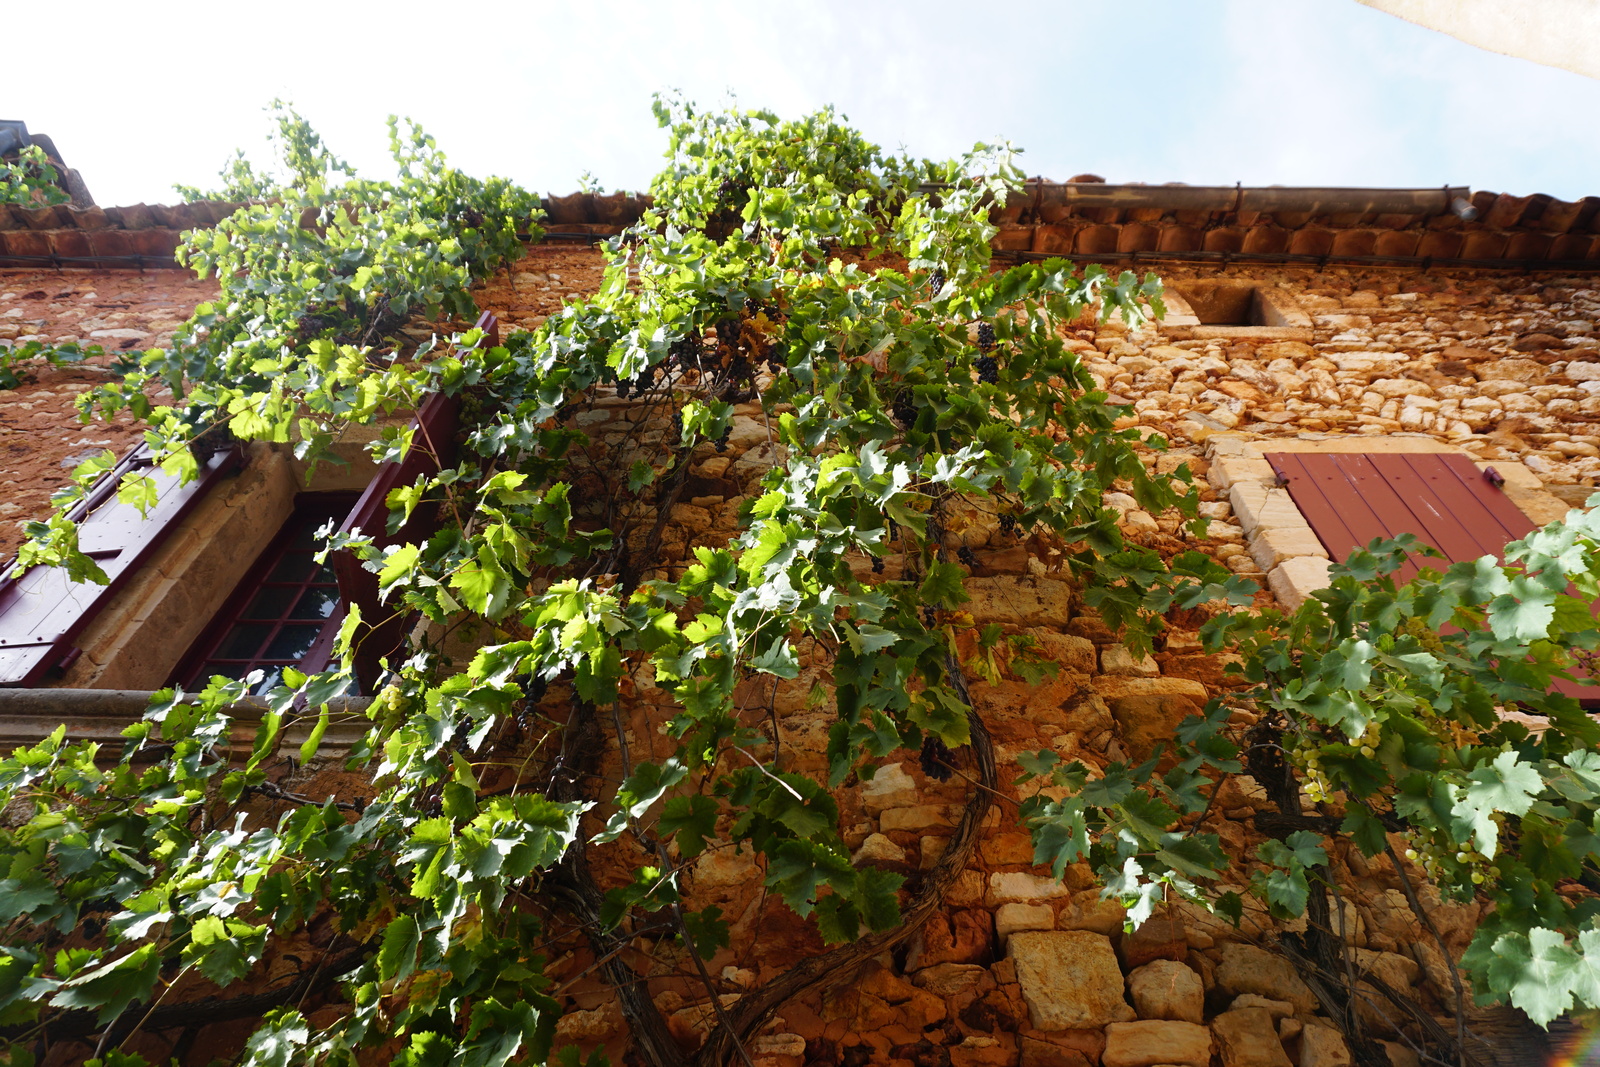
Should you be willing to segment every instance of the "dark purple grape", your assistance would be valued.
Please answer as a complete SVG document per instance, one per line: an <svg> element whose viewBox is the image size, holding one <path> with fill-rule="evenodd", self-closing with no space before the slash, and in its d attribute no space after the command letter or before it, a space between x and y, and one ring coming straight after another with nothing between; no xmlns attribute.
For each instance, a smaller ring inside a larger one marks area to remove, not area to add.
<svg viewBox="0 0 1600 1067"><path fill-rule="evenodd" d="M891 409L894 416L902 425L908 429L914 425L917 419L918 412L912 391L908 389L902 389L896 395L892 403Z"/></svg>
<svg viewBox="0 0 1600 1067"><path fill-rule="evenodd" d="M987 352L996 347L997 341L993 325L987 322L979 324L977 331L977 343L980 350Z"/></svg>
<svg viewBox="0 0 1600 1067"><path fill-rule="evenodd" d="M938 737L930 735L925 738L920 753L920 764L923 772L928 778L942 782L947 781L954 775L950 765L953 755L950 750Z"/></svg>
<svg viewBox="0 0 1600 1067"><path fill-rule="evenodd" d="M978 379L980 383L996 383L998 379L998 362L996 357L985 355L980 357L974 362L978 373Z"/></svg>

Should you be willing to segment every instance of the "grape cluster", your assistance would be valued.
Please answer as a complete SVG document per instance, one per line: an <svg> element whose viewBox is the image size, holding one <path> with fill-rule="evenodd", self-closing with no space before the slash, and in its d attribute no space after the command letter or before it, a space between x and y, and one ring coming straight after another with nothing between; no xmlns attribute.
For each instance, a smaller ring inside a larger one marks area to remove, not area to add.
<svg viewBox="0 0 1600 1067"><path fill-rule="evenodd" d="M978 373L978 380L982 383L996 383L998 379L998 362L995 357L988 355L982 355L974 362Z"/></svg>
<svg viewBox="0 0 1600 1067"><path fill-rule="evenodd" d="M1501 869L1482 853L1470 848L1451 851L1454 846L1431 841L1414 839L1414 845L1404 850L1406 859L1418 865L1436 882L1447 876L1455 881L1464 867L1472 884L1479 885L1501 876ZM1496 811L1491 817L1503 832L1505 815Z"/></svg>
<svg viewBox="0 0 1600 1067"><path fill-rule="evenodd" d="M882 574L885 570L885 563L882 557L871 556L871 568L874 574Z"/></svg>
<svg viewBox="0 0 1600 1067"><path fill-rule="evenodd" d="M656 377L655 368L647 368L633 379L619 378L617 382L617 395L619 399L627 399L632 392L642 396L654 385Z"/></svg>
<svg viewBox="0 0 1600 1067"><path fill-rule="evenodd" d="M731 420L729 425L715 442L715 448L718 453L726 452L729 445L732 427Z"/></svg>
<svg viewBox="0 0 1600 1067"><path fill-rule="evenodd" d="M998 346L995 331L992 323L984 322L977 327L977 344L980 350L986 353Z"/></svg>
<svg viewBox="0 0 1600 1067"><path fill-rule="evenodd" d="M938 737L930 735L924 739L920 754L920 763L922 771L928 778L942 782L950 780L953 773L949 765L953 755L949 749Z"/></svg>
<svg viewBox="0 0 1600 1067"><path fill-rule="evenodd" d="M918 411L914 401L914 395L910 389L901 389L894 397L891 407L894 417L906 428L911 428L917 420Z"/></svg>
<svg viewBox="0 0 1600 1067"><path fill-rule="evenodd" d="M779 374L787 370L788 346L781 342L770 345L766 352L765 361L768 368L773 374Z"/></svg>
<svg viewBox="0 0 1600 1067"><path fill-rule="evenodd" d="M681 441L684 427L681 409L674 409L672 416L672 421L673 431L672 440L674 444Z"/></svg>
<svg viewBox="0 0 1600 1067"><path fill-rule="evenodd" d="M930 276L929 281L929 287L932 294L936 296L945 286L947 279L945 273L942 269L935 269Z"/></svg>
<svg viewBox="0 0 1600 1067"><path fill-rule="evenodd" d="M998 524L1000 532L1007 536L1016 536L1019 532L1020 527L1017 518L1012 513L1003 513L998 516Z"/></svg>
<svg viewBox="0 0 1600 1067"><path fill-rule="evenodd" d="M966 546L961 546L956 553L957 557L960 562L970 568L975 568L978 564L976 556L970 548Z"/></svg>
<svg viewBox="0 0 1600 1067"><path fill-rule="evenodd" d="M1315 804L1327 801L1334 789L1322 769L1320 758L1320 745L1309 739L1300 742L1291 753L1291 760L1302 770L1305 780L1305 793Z"/></svg>
<svg viewBox="0 0 1600 1067"><path fill-rule="evenodd" d="M1291 759L1302 771L1305 777L1305 793L1315 803L1327 802L1335 790L1322 768L1321 757L1321 745L1317 739L1303 736L1291 753ZM1375 758L1381 738L1381 732L1376 722L1370 722L1361 737L1353 743L1362 755L1368 758Z"/></svg>
<svg viewBox="0 0 1600 1067"><path fill-rule="evenodd" d="M681 366L687 368L697 364L700 351L700 341L696 336L686 335L675 340L668 348L667 365L672 366Z"/></svg>

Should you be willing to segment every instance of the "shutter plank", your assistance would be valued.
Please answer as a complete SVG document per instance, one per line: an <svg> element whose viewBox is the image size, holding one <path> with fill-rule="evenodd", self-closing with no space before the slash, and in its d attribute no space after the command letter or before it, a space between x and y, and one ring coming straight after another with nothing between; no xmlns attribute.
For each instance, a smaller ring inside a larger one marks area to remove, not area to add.
<svg viewBox="0 0 1600 1067"><path fill-rule="evenodd" d="M72 643L103 606L133 577L186 513L222 478L238 466L241 456L237 451L214 455L202 464L199 478L187 485L151 466L147 452L141 444L98 481L80 505L68 514L79 522L80 547L94 556L110 581L106 586L72 582L61 567L34 567L20 578L0 580L0 687L34 687L74 651ZM116 489L123 473L141 469L156 481L158 497L146 517L116 498Z"/></svg>

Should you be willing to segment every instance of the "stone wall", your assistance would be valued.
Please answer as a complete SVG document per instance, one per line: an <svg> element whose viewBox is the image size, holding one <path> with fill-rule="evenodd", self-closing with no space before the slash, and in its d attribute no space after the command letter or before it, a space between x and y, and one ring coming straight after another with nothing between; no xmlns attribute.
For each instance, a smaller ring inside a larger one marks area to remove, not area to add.
<svg viewBox="0 0 1600 1067"><path fill-rule="evenodd" d="M1222 685L1219 659L1202 655L1193 631L1172 629L1149 658L1136 659L1077 601L1071 586L1034 565L1016 543L997 533L975 542L970 615L1034 637L1061 672L1039 685L975 683L971 694L995 741L1002 793L974 853L938 912L905 948L871 960L864 970L784 1006L750 1047L757 1067L1085 1067L1210 1066L1349 1063L1342 1038L1287 961L1270 951L1277 926L1257 910L1238 928L1191 907L1170 907L1129 935L1120 906L1104 901L1087 865L1073 865L1061 880L1033 864L1031 840L1017 823L1017 805L1034 787L1016 787L1019 754L1046 748L1098 768L1115 759L1142 758ZM932 781L911 752L892 755L869 782L848 781L838 792L844 836L857 862L903 874L907 901L946 849L971 786L962 778ZM813 929L766 892L761 865L723 840L688 866L685 881L692 906L717 905L732 925L731 946L707 961L725 1005L824 948ZM1437 1014L1453 1001L1445 951L1423 937L1392 867L1332 848L1342 883L1360 887L1346 913L1361 960ZM686 501L676 505L659 555L661 574L675 575L693 544L724 542L735 530L737 507L774 456L755 405L743 407L725 452L705 444L695 451ZM743 698L748 726L776 725L777 752L758 752L792 771L822 774L831 709L807 699L827 664L809 660L795 682L751 682ZM559 1038L625 1055L627 1028L607 986L590 972L596 956L581 937L559 943L549 969L566 1007ZM675 1036L692 1050L717 1023L704 989L671 941L642 938L633 958ZM1245 777L1226 783L1202 828L1219 834L1231 856L1248 858L1262 839L1251 821L1266 799ZM642 407L604 398L573 416L595 436L595 455L622 463ZM631 752L653 751L672 709L669 696L638 676L622 720ZM1453 957L1463 950L1479 913L1477 905L1444 905L1433 895L1427 905ZM597 861L603 885L621 884L652 858L619 843ZM1162 530L1168 516L1139 516L1129 501L1125 525L1138 537L1181 540ZM1105 355L1135 363L1148 349L1116 332ZM1406 1063L1397 1035L1374 1012L1373 1024ZM614 744L602 772L608 780L625 773ZM568 694L551 692L547 710L558 717ZM655 512L642 508L633 528L648 528Z"/></svg>
<svg viewBox="0 0 1600 1067"><path fill-rule="evenodd" d="M1192 629L1173 628L1149 658L1135 659L1026 546L1000 531L977 525L960 536L973 554L971 616L1035 638L1061 671L1041 685L977 684L972 694L996 741L1002 794L974 854L939 911L908 946L783 1007L750 1048L759 1067L1043 1067L1348 1063L1342 1042L1303 982L1271 948L1275 926L1253 912L1239 929L1187 907L1168 908L1131 935L1081 865L1059 880L1032 864L1031 844L1016 824L1018 754L1046 747L1094 766L1142 755L1223 685L1220 660L1202 655ZM1148 458L1161 471L1187 462L1202 479L1211 536L1196 541L1173 514L1148 515L1126 494L1107 495L1130 537L1168 553L1199 546L1241 573L1268 580L1232 491L1251 447L1334 436L1454 448L1515 475L1533 510L1582 502L1600 475L1599 289L1588 278L1333 267L1318 270L1258 266L1166 272L1173 285L1219 277L1271 288L1273 304L1305 315L1301 325L1205 324L1199 315L1132 332L1120 323L1079 323L1069 341L1114 400L1134 407L1124 422L1166 434L1174 447ZM1360 890L1342 911L1364 964L1437 1014L1451 1004L1450 961L1468 942L1480 908L1423 897L1445 948L1420 933L1392 866L1332 848L1339 876ZM945 850L969 784L928 780L913 754L895 754L871 781L841 788L842 830L858 861L904 874L909 894ZM686 881L693 905L718 904L733 927L732 946L709 961L720 998L736 998L822 948L814 929L767 895L753 859L723 842L690 865ZM660 571L672 575L695 543L722 543L736 531L738 506L776 455L756 404L745 404L725 448L699 447L659 552ZM532 325L598 285L599 255L590 249L547 245L485 287L482 301L508 325ZM625 1055L627 1030L586 944L575 935L555 943L549 970L565 1009L561 1039ZM807 700L826 663L809 661L797 682L752 684L745 696L751 723L776 722L778 762L797 771L820 772L830 711ZM641 936L632 958L677 1038L692 1049L715 1021L705 990L672 943ZM661 414L604 394L572 415L595 438L595 463L626 466L628 448ZM1260 843L1251 819L1266 800L1242 777L1224 786L1205 823L1240 858ZM639 676L622 721L633 752L651 751L670 709L667 695ZM646 858L619 845L600 853L600 877L616 884ZM624 517L637 539L657 516L642 503ZM0 397L18 407L54 379ZM15 284L0 306L31 307ZM620 752L611 749L605 773L620 774ZM15 315L39 336L58 334ZM546 697L556 714L564 693Z"/></svg>

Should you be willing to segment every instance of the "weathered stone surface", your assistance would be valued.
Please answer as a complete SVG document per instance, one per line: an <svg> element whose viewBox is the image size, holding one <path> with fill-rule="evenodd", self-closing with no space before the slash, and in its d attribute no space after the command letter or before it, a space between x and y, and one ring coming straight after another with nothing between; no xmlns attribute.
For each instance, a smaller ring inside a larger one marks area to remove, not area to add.
<svg viewBox="0 0 1600 1067"><path fill-rule="evenodd" d="M996 935L1001 944L1005 944L1012 933L1032 930L1052 930L1055 925L1055 911L1047 905L1036 905L1021 903L1008 903L1000 906L994 913Z"/></svg>
<svg viewBox="0 0 1600 1067"><path fill-rule="evenodd" d="M907 854L906 850L881 833L874 833L869 835L852 855L852 862L858 865L874 862L896 864L905 862Z"/></svg>
<svg viewBox="0 0 1600 1067"><path fill-rule="evenodd" d="M920 928L914 938L906 960L906 970L911 971L942 963L975 963L987 960L991 953L991 918L987 912L974 909L962 909L951 914L937 913Z"/></svg>
<svg viewBox="0 0 1600 1067"><path fill-rule="evenodd" d="M1019 1041L1020 1058L1018 1067L1090 1067L1091 1062L1084 1052L1068 1048L1025 1034Z"/></svg>
<svg viewBox="0 0 1600 1067"><path fill-rule="evenodd" d="M1317 999L1287 959L1251 945L1231 942L1222 945L1218 951L1220 958L1216 976L1217 985L1229 994L1254 993L1271 999L1288 1001L1301 1011L1314 1014L1318 1007Z"/></svg>
<svg viewBox="0 0 1600 1067"><path fill-rule="evenodd" d="M1155 960L1183 961L1187 954L1188 944L1183 924L1175 918L1159 915L1146 920L1132 931L1123 935L1119 945L1119 952L1124 967L1131 972Z"/></svg>
<svg viewBox="0 0 1600 1067"><path fill-rule="evenodd" d="M1136 658L1129 649L1121 645L1110 645L1101 650L1101 667L1104 674L1149 677L1159 676L1160 671L1159 666L1149 654Z"/></svg>
<svg viewBox="0 0 1600 1067"><path fill-rule="evenodd" d="M1252 558L1263 571L1269 571L1284 561L1298 557L1313 557L1328 558L1327 552L1314 531L1308 526L1292 526L1288 527L1260 527L1250 542L1249 550Z"/></svg>
<svg viewBox="0 0 1600 1067"><path fill-rule="evenodd" d="M1288 1001L1275 999L1252 993L1244 993L1235 997L1230 1005L1229 1010L1239 1010L1247 1008L1259 1008L1267 1011L1276 1018L1292 1016L1296 1010L1295 1005Z"/></svg>
<svg viewBox="0 0 1600 1067"><path fill-rule="evenodd" d="M1103 897L1098 889L1089 889L1073 892L1069 905L1057 914L1057 927L1066 930L1086 930L1109 936L1119 933L1126 922L1126 910L1119 902Z"/></svg>
<svg viewBox="0 0 1600 1067"><path fill-rule="evenodd" d="M1106 1027L1107 1044L1101 1059L1102 1067L1210 1067L1213 1035L1206 1027L1186 1021L1144 1021L1112 1023Z"/></svg>
<svg viewBox="0 0 1600 1067"><path fill-rule="evenodd" d="M1142 966L1128 976L1128 985L1135 1009L1141 1019L1173 1020L1200 1023L1204 1022L1204 988L1200 976L1184 963L1162 959Z"/></svg>
<svg viewBox="0 0 1600 1067"><path fill-rule="evenodd" d="M897 831L920 832L935 828L952 828L955 824L955 817L949 806L936 804L918 804L905 807L886 808L880 815L880 827L884 832Z"/></svg>
<svg viewBox="0 0 1600 1067"><path fill-rule="evenodd" d="M1351 1067L1353 1059L1343 1036L1339 1031L1329 1026L1308 1022L1304 1026L1300 1035L1301 1048L1298 1067Z"/></svg>
<svg viewBox="0 0 1600 1067"><path fill-rule="evenodd" d="M1095 689L1105 700L1120 730L1124 745L1135 759L1147 758L1161 741L1170 742L1177 726L1190 715L1197 714L1203 707L1208 695L1203 684L1188 679L1172 678L1139 678L1102 676L1094 679Z"/></svg>
<svg viewBox="0 0 1600 1067"><path fill-rule="evenodd" d="M917 971L912 977L913 984L940 997L952 997L967 993L975 993L994 988L995 982L988 968L981 965L946 963L931 966Z"/></svg>
<svg viewBox="0 0 1600 1067"><path fill-rule="evenodd" d="M1212 1032L1215 1037L1224 1067L1293 1067L1279 1037L1273 1016L1263 1008L1244 1008L1221 1013L1212 1022Z"/></svg>
<svg viewBox="0 0 1600 1067"><path fill-rule="evenodd" d="M902 764L896 763L876 768L872 778L861 784L861 800L868 814L879 815L887 808L908 806L916 803L917 795L915 780L905 771Z"/></svg>
<svg viewBox="0 0 1600 1067"><path fill-rule="evenodd" d="M1123 978L1108 938L1085 931L1017 932L1008 939L1007 956L1015 966L1018 981L1034 1027L1041 1030L1081 1029L1134 1019L1134 1012L1123 997Z"/></svg>
<svg viewBox="0 0 1600 1067"><path fill-rule="evenodd" d="M1002 575L993 577L969 578L963 586L970 599L963 609L990 622L1025 627L1037 626L1062 627L1071 617L1072 589L1068 582L1048 578Z"/></svg>
<svg viewBox="0 0 1600 1067"><path fill-rule="evenodd" d="M987 906L994 907L1009 903L1031 903L1069 896L1072 892L1061 880L1033 875L1026 872L994 872L989 877L989 887L986 899Z"/></svg>
<svg viewBox="0 0 1600 1067"><path fill-rule="evenodd" d="M1413 959L1393 952L1368 950L1357 948L1355 952L1357 965L1372 972L1395 991L1404 994L1416 983L1420 972L1419 964Z"/></svg>
<svg viewBox="0 0 1600 1067"><path fill-rule="evenodd" d="M1313 593L1328 586L1331 563L1328 559L1306 555L1285 560L1268 573L1268 584L1273 594L1287 611L1294 611Z"/></svg>

